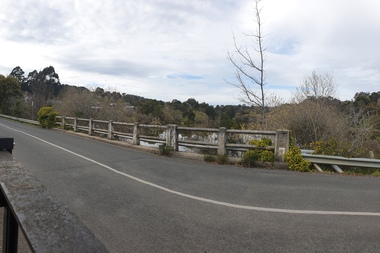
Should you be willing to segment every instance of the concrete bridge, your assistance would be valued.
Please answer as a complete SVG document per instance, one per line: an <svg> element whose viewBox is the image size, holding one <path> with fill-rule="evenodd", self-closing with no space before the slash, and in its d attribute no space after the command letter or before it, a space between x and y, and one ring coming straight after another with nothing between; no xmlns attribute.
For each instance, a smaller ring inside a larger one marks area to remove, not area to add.
<svg viewBox="0 0 380 253"><path fill-rule="evenodd" d="M39 181L83 223L110 252L380 252L378 236L380 229L380 184L378 178L289 172L283 170L249 169L233 166L222 166L191 160L164 157L54 130L46 130L0 118L0 134L14 137L16 145L12 156L23 164Z"/></svg>

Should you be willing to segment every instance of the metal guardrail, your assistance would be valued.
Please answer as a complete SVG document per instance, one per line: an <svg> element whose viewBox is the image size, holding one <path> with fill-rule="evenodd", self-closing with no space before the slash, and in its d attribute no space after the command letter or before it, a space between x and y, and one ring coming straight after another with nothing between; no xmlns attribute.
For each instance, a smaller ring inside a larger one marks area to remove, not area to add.
<svg viewBox="0 0 380 253"><path fill-rule="evenodd" d="M338 156L321 155L313 154L313 150L301 150L304 159L309 161L315 165L318 170L321 170L318 165L319 164L323 164L332 165L334 169L335 170L340 173L344 172L337 166L340 166L361 167L370 168L380 168L380 161L379 159L357 158L349 158Z"/></svg>
<svg viewBox="0 0 380 253"><path fill-rule="evenodd" d="M1 114L0 116L4 118L10 119L21 122L35 125L39 125L39 122L34 120L25 119L11 116Z"/></svg>
<svg viewBox="0 0 380 253"><path fill-rule="evenodd" d="M45 187L36 179L20 164L16 162L8 152L0 150L0 207L4 207L3 252L17 252L18 246L18 230L20 228L32 252L107 252L105 247L94 235L87 227L62 204L52 197Z"/></svg>

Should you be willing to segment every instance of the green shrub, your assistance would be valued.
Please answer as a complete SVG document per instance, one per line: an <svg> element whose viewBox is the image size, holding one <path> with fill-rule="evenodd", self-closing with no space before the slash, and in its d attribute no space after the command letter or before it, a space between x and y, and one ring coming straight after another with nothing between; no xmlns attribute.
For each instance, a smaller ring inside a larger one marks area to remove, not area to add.
<svg viewBox="0 0 380 253"><path fill-rule="evenodd" d="M256 161L267 162L273 162L274 160L274 152L271 150L264 149L260 149L256 148L258 149L254 149L246 151L243 156L241 163L243 166L247 166L249 167L254 166L254 165ZM253 145L260 147L265 147L272 146L272 142L270 139L266 138L262 138L261 140L251 140L248 144Z"/></svg>
<svg viewBox="0 0 380 253"><path fill-rule="evenodd" d="M310 170L311 163L303 158L300 149L294 146L290 147L289 151L285 153L284 157L285 161L286 162L289 169L293 171L307 172L311 171Z"/></svg>
<svg viewBox="0 0 380 253"><path fill-rule="evenodd" d="M174 149L172 147L165 145L167 144L161 144L163 145L159 145L159 151L160 155L167 156L171 156L171 154Z"/></svg>
<svg viewBox="0 0 380 253"><path fill-rule="evenodd" d="M54 111L53 107L41 107L37 114L37 119L39 123L42 128L47 128L49 129L55 126L56 122L56 116L58 116L58 112Z"/></svg>
<svg viewBox="0 0 380 253"><path fill-rule="evenodd" d="M371 174L374 176L380 176L380 170L378 169Z"/></svg>
<svg viewBox="0 0 380 253"><path fill-rule="evenodd" d="M244 153L244 154L241 162L243 166L250 167L254 166L255 163L258 159L258 155L259 155L257 151L259 150L249 150Z"/></svg>
<svg viewBox="0 0 380 253"><path fill-rule="evenodd" d="M333 137L326 141L322 140L309 144L310 148L314 150L314 154L328 155L337 156L341 156L350 158L355 157L361 157L365 158L369 157L369 151L377 148L378 144L375 140L375 142L369 141L365 141L364 143L366 147L350 147L350 145L346 143L337 142L339 141L334 137ZM372 149L368 149L369 146Z"/></svg>
<svg viewBox="0 0 380 253"><path fill-rule="evenodd" d="M284 156L285 162L286 162L289 169L293 171L308 172L310 171L311 163L303 158L302 156L301 149L296 146L293 138L291 134L290 136L290 146L289 151L286 152Z"/></svg>
<svg viewBox="0 0 380 253"><path fill-rule="evenodd" d="M329 155L336 156L353 157L354 155L352 151L350 152L348 147L343 144L337 142L339 141L334 137L333 137L326 141L320 140L314 143L311 143L310 146L314 151L314 154Z"/></svg>
<svg viewBox="0 0 380 253"><path fill-rule="evenodd" d="M274 162L274 157L275 159L274 152L270 150L257 150L259 151L259 155L258 160L264 162Z"/></svg>
<svg viewBox="0 0 380 253"><path fill-rule="evenodd" d="M310 144L310 148L314 150L314 154L328 155L337 156L341 156L350 158L355 157L362 157L366 158L370 156L369 154L370 150L376 150L378 144L375 140L375 142L369 141L364 142L366 145L363 147L359 147L351 149L349 148L348 144L343 143L338 141L335 137L333 137L326 141L322 140ZM376 169L348 166L343 166L342 169L345 172L343 173L352 174L372 175L374 172L376 176ZM331 166L325 165L325 168L322 167L323 165L320 166L323 170L335 172Z"/></svg>
<svg viewBox="0 0 380 253"><path fill-rule="evenodd" d="M271 139L267 138L263 138L259 140L253 140L249 141L250 146L251 145L255 145L261 147L263 147L272 146L272 142Z"/></svg>

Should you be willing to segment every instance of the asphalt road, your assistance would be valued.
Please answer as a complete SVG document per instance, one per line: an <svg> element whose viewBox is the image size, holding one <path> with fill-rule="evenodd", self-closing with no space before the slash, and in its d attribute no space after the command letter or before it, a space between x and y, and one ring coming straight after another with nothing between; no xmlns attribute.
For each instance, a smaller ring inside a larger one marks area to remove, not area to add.
<svg viewBox="0 0 380 253"><path fill-rule="evenodd" d="M92 231L110 252L380 252L380 178L360 177L292 172L279 170L255 169L215 165L197 161L163 157L53 130L46 130L0 118L0 135L14 137L16 144L13 155L29 170Z"/></svg>

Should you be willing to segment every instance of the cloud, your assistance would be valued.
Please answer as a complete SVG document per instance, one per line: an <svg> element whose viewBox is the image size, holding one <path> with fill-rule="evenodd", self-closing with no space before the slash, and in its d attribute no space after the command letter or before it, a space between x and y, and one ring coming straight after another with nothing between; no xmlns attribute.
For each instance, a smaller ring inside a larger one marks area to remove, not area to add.
<svg viewBox="0 0 380 253"><path fill-rule="evenodd" d="M339 0L331 2L326 0L316 1L306 1L294 0L281 3L285 6L276 6L283 10L278 17L269 16L276 8L275 4L280 1L268 0L273 3L265 9L268 21L267 25L269 32L267 39L269 45L268 64L268 76L277 83L281 81L283 83L297 85L303 76L310 74L314 70L321 72L332 72L340 91L341 99L351 99L355 93L363 89L367 89L373 92L379 90L376 86L380 81L378 77L380 72L378 68L380 61L380 53L374 45L380 43L380 34L375 31L380 25L380 20L375 10L379 8L379 4L375 1L348 1ZM275 54L287 53L289 45L291 54L283 56ZM281 78L273 78L274 75Z"/></svg>
<svg viewBox="0 0 380 253"><path fill-rule="evenodd" d="M2 8L7 12L5 17L0 18L3 27L0 30L6 39L19 42L32 43L43 43L45 44L56 43L62 40L67 39L64 32L65 28L65 21L69 15L62 10L62 4L56 4L51 1L48 2L44 1L25 1L22 0L18 1L6 1L2 4Z"/></svg>
<svg viewBox="0 0 380 253"><path fill-rule="evenodd" d="M59 74L62 83L85 86L96 83L104 86L115 87L122 92L164 100L195 98L203 101L217 104L238 103L239 92L223 80L233 78L235 70L227 58L227 51L233 51L232 33L236 35L237 43L252 49L253 40L243 34L255 32L252 0L190 0L186 1L170 0L116 0L82 1L3 0L0 12L0 53L2 57L0 72L7 74L16 66L21 66L26 72L52 65ZM351 99L357 91L378 91L380 79L380 52L377 48L380 43L380 35L377 31L380 26L380 17L377 12L380 7L380 3L372 0L353 1L303 0L262 0L266 53L267 93L275 93L287 100L300 81L314 70L320 73L328 72L333 74L339 87L341 99Z"/></svg>
<svg viewBox="0 0 380 253"><path fill-rule="evenodd" d="M96 74L106 75L113 76L128 76L137 77L148 76L155 72L156 68L153 66L147 66L147 64L143 65L143 66L136 62L127 60L115 59L93 57L89 56L80 58L76 57L64 58L59 59L58 56L57 61L64 65L68 68L75 70L79 70L85 72Z"/></svg>
<svg viewBox="0 0 380 253"><path fill-rule="evenodd" d="M175 74L173 75L167 75L167 78L176 79L181 79L196 80L205 79L205 77L200 75L196 75L182 74Z"/></svg>

